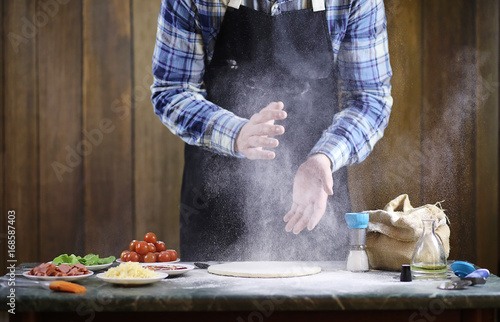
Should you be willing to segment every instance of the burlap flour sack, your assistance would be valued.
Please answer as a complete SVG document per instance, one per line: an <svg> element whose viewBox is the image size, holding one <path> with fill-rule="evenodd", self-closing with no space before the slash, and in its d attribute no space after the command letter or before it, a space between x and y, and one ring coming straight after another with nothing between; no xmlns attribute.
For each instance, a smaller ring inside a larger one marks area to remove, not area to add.
<svg viewBox="0 0 500 322"><path fill-rule="evenodd" d="M437 219L435 226L435 232L442 243L448 259L450 248L449 240L450 234L450 230L447 224L447 218L443 210L439 206L429 204L416 208L412 207L407 194L402 194L387 204L383 210L364 211L369 213L369 219L366 242L370 266L375 269L391 270L400 271L402 264L410 264L412 256L415 246L423 231L422 219Z"/></svg>

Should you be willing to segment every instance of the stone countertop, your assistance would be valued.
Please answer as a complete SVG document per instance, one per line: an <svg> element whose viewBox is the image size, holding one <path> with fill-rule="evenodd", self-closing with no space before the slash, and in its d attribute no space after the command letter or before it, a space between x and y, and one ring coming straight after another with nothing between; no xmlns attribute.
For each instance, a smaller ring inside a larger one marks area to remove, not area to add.
<svg viewBox="0 0 500 322"><path fill-rule="evenodd" d="M15 287L16 312L34 311L39 312L84 312L88 311L107 312L169 311L185 312L190 311L240 311L263 310L292 311L367 310L409 310L425 308L432 308L436 310L461 309L500 308L500 278L493 275L489 277L485 285L470 286L464 290L441 290L436 287L444 280L415 280L411 282L399 282L399 273L373 270L365 273L353 273L344 270L345 262L310 262L322 267L322 272L316 275L288 278L244 278L220 276L211 274L206 270L197 268L184 274L170 277L159 282L142 286L122 286L106 283L93 276L77 282L87 288L87 293L81 294L55 292L37 287ZM8 310L6 299L10 292L9 287L1 287L0 295L3 299L1 309ZM29 267L34 267L34 262L18 266L17 274ZM16 275L16 279L26 279L20 275Z"/></svg>

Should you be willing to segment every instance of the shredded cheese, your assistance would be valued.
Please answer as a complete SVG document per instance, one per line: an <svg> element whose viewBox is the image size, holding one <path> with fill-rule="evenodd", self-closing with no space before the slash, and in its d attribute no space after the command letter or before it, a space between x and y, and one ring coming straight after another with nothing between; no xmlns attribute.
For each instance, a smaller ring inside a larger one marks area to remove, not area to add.
<svg viewBox="0 0 500 322"><path fill-rule="evenodd" d="M115 278L147 278L158 277L158 274L151 270L142 267L139 263L135 262L125 262L116 267L110 268L104 275L104 277Z"/></svg>

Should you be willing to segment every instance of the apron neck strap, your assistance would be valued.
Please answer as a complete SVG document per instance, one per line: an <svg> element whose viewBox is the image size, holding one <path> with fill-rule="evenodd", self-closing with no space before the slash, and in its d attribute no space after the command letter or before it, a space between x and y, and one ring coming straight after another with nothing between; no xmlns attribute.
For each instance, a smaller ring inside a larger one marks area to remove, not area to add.
<svg viewBox="0 0 500 322"><path fill-rule="evenodd" d="M228 6L236 9L240 9L239 8L241 4L241 0L230 0L229 4L228 5Z"/></svg>
<svg viewBox="0 0 500 322"><path fill-rule="evenodd" d="M325 1L323 0L312 0L312 4L313 10L314 12L319 11L324 11L325 9ZM242 1L240 0L230 0L228 6L237 9L239 9L240 6Z"/></svg>
<svg viewBox="0 0 500 322"><path fill-rule="evenodd" d="M312 5L314 13L315 12L320 11L324 11L325 9L325 0L312 0Z"/></svg>

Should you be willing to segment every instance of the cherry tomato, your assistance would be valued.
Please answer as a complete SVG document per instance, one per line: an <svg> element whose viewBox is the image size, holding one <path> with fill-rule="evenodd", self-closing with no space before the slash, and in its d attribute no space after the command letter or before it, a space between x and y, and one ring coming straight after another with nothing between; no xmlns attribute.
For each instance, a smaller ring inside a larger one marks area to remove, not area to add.
<svg viewBox="0 0 500 322"><path fill-rule="evenodd" d="M170 261L174 261L177 260L178 256L176 251L174 250L166 250L168 251L165 251L169 253Z"/></svg>
<svg viewBox="0 0 500 322"><path fill-rule="evenodd" d="M157 241L155 244L156 250L159 252L164 251L166 250L166 246L164 242L162 241Z"/></svg>
<svg viewBox="0 0 500 322"><path fill-rule="evenodd" d="M144 262L144 255L138 254L139 260L139 262Z"/></svg>
<svg viewBox="0 0 500 322"><path fill-rule="evenodd" d="M147 243L144 241L139 241L136 246L135 250L138 254L142 255L146 255L149 251L149 247Z"/></svg>
<svg viewBox="0 0 500 322"><path fill-rule="evenodd" d="M131 251L135 251L135 248L138 242L137 240L133 240L129 245L129 250Z"/></svg>
<svg viewBox="0 0 500 322"><path fill-rule="evenodd" d="M139 262L139 255L135 252L130 252L128 256L128 261L135 262Z"/></svg>
<svg viewBox="0 0 500 322"><path fill-rule="evenodd" d="M156 249L155 244L152 243L148 243L148 251L154 253L156 252Z"/></svg>
<svg viewBox="0 0 500 322"><path fill-rule="evenodd" d="M130 258L130 252L126 253L121 258L121 260L124 262L128 262Z"/></svg>
<svg viewBox="0 0 500 322"><path fill-rule="evenodd" d="M124 260L124 256L129 253L131 252L128 250L126 250L122 252L120 256L120 258L123 262Z"/></svg>
<svg viewBox="0 0 500 322"><path fill-rule="evenodd" d="M158 261L161 262L169 262L170 260L170 256L168 252L167 251L164 251L160 252L160 253L158 257Z"/></svg>
<svg viewBox="0 0 500 322"><path fill-rule="evenodd" d="M144 237L144 241L146 241L148 243L153 243L153 244L157 241L157 237L154 233L150 232L148 232Z"/></svg>
<svg viewBox="0 0 500 322"><path fill-rule="evenodd" d="M156 262L156 254L151 252L147 253L144 257L144 262L147 263L151 263Z"/></svg>

